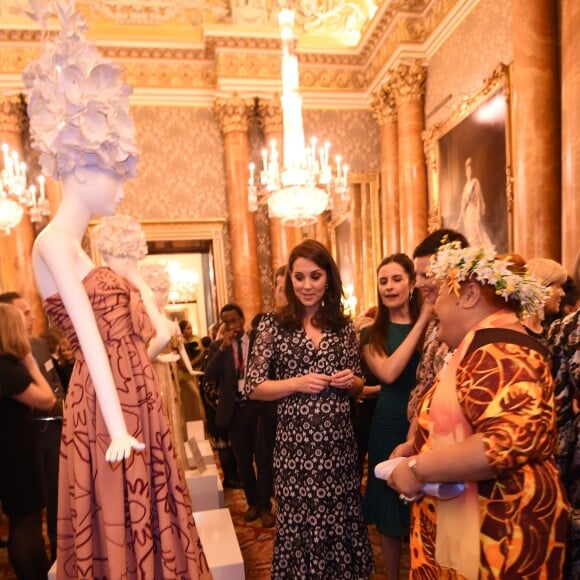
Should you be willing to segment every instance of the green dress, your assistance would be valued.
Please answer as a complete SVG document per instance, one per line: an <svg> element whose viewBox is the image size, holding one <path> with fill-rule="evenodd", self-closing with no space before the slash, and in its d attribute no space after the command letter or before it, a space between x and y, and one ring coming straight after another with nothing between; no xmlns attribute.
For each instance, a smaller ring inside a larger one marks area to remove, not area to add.
<svg viewBox="0 0 580 580"><path fill-rule="evenodd" d="M421 354L416 350L400 375L392 384L381 383L381 389L370 430L368 452L368 476L364 499L364 511L365 519L368 524L375 524L380 533L388 536L399 537L407 535L409 530L409 509L400 500L397 493L383 480L377 479L374 474L374 469L377 464L387 459L395 447L405 441L409 425L406 413L409 396L416 379L416 371ZM398 324L390 322L388 329L388 340L384 347L387 354L392 354L404 340L412 328L413 324ZM368 342L368 335L362 331L361 344Z"/></svg>

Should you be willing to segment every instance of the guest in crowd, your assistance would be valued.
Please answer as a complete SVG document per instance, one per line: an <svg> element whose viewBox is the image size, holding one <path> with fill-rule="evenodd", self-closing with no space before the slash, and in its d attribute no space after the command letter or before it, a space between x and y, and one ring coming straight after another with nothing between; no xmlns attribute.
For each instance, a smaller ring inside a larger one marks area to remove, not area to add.
<svg viewBox="0 0 580 580"><path fill-rule="evenodd" d="M351 413L355 438L357 446L357 460L359 475L362 481L368 448L370 429L380 390L380 381L372 374L363 357L361 357L361 369L363 374L364 384L363 388L357 397L351 398ZM355 331L360 338L361 331L373 323L376 315L376 307L372 306L354 321Z"/></svg>
<svg viewBox="0 0 580 580"><path fill-rule="evenodd" d="M274 302L274 308L277 309L283 307L287 304L287 300L285 292L285 287L286 279L288 268L286 264L284 264L278 267L274 275L273 285L272 289L272 293Z"/></svg>
<svg viewBox="0 0 580 580"><path fill-rule="evenodd" d="M364 512L367 523L376 525L381 537L385 570L389 578L399 578L402 538L409 534L409 508L401 503L396 493L374 474L374 469L377 464L388 459L394 448L405 440L409 426L406 414L409 395L415 383L415 378L425 328L432 318L433 304L423 301L419 293L415 291L415 273L411 259L405 254L399 253L386 257L379 265L377 271L377 294L378 308L374 322L361 332L362 352L367 365L380 382L380 393L370 429L368 456L368 476L364 499Z"/></svg>
<svg viewBox="0 0 580 580"><path fill-rule="evenodd" d="M571 507L564 578L580 578L580 405L580 310L577 309L561 319L556 320L550 327L547 340L552 354L552 375L554 379L554 390L556 405L556 415L558 434L558 442L556 450L556 458L561 476ZM580 252L576 261L574 276L575 282L580 286Z"/></svg>
<svg viewBox="0 0 580 580"><path fill-rule="evenodd" d="M70 380L74 366L75 359L74 358L74 352L71 344L67 337L63 337L58 341L57 362L55 367L63 388L65 396L68 390Z"/></svg>
<svg viewBox="0 0 580 580"><path fill-rule="evenodd" d="M555 444L554 395L546 348L527 334L518 317L519 312L531 314L543 305L547 289L524 273L524 261L515 256L504 258L496 256L494 249L479 247L462 249L458 242L442 246L431 264L431 272L441 283L435 307L439 323L439 335L455 352L419 405L419 428L415 436L413 456L401 462L392 473L388 483L404 498L417 499L412 508L411 575L415 578L459 577L468 579L487 578L562 578L568 511L553 454ZM465 482L466 488L457 498L440 501L429 495L420 496L425 482Z"/></svg>
<svg viewBox="0 0 580 580"><path fill-rule="evenodd" d="M47 510L46 519L48 536L50 543L51 562L56 559L57 539L58 483L60 443L62 428L64 398L65 394L49 348L44 338L32 336L35 319L33 311L27 299L17 292L7 292L0 295L0 303L8 303L14 305L22 312L29 337L32 354L44 378L50 386L56 397L55 405L49 410L33 409L33 425L37 432L37 452L44 500Z"/></svg>
<svg viewBox="0 0 580 580"><path fill-rule="evenodd" d="M238 472L248 504L248 509L243 517L249 522L260 518L263 527L272 527L275 521L271 511L272 481L272 456L265 453L269 446L260 444L261 438L272 439L272 434L267 431L268 424L261 422L260 417L262 409L260 402L249 399L245 391L246 374L252 348L253 336L244 330L245 318L241 307L233 302L223 306L220 312L220 317L225 326L224 337L210 345L205 371L206 379L218 381L219 395L216 412L216 425L226 427L236 461Z"/></svg>
<svg viewBox="0 0 580 580"><path fill-rule="evenodd" d="M565 283L561 286L564 293L560 303L560 317L563 317L574 312L580 308L580 289L571 277L567 276Z"/></svg>
<svg viewBox="0 0 580 580"><path fill-rule="evenodd" d="M407 416L410 423L406 441L394 450L391 456L407 455L412 452L412 444L417 426L416 410L418 402L423 395L432 385L436 376L450 354L449 346L438 337L438 320L434 314L426 330L423 345L423 351L417 369L416 384L410 394L407 409ZM436 254L440 246L446 243L457 242L464 248L468 246L468 241L461 233L451 229L437 229L418 244L413 253L413 258L416 275L416 289L420 291L424 301L433 304L437 298L439 281L428 275L429 264L431 256Z"/></svg>
<svg viewBox="0 0 580 580"><path fill-rule="evenodd" d="M216 340L211 338L212 334L215 337L218 333L217 329L215 334L212 332L213 328L218 328L218 324L214 324L207 330L211 333L209 337L203 337L208 339L207 348L201 362L201 369L204 373L200 379L200 389L204 406L206 418L206 427L212 449L217 452L219 461L223 474L223 479L222 484L225 489L241 489L242 485L239 479L237 466L227 429L216 424L216 414L219 397L219 381L213 380L209 380L205 375L205 369L210 346Z"/></svg>
<svg viewBox="0 0 580 580"><path fill-rule="evenodd" d="M528 274L537 280L550 291L542 309L528 315L523 318L522 323L529 334L547 346L547 334L550 324L556 319L560 317L560 302L564 294L562 287L566 280L567 276L566 269L560 264L553 260L545 258L537 258L528 260L526 265Z"/></svg>
<svg viewBox="0 0 580 580"><path fill-rule="evenodd" d="M182 355L177 362L177 367L183 405L184 415L186 421L205 421L206 416L205 407L201 393L198 376L195 373L200 371L204 352L199 338L193 334L193 329L191 323L187 320L182 320L178 322L181 335L181 339L186 357Z"/></svg>
<svg viewBox="0 0 580 580"><path fill-rule="evenodd" d="M19 579L34 580L46 577L49 567L42 531L42 511L44 503L41 471L38 460L38 431L35 427L31 408L51 410L56 402L56 396L41 372L31 352L30 340L21 310L12 304L0 303L0 442L0 501L9 519L8 557Z"/></svg>
<svg viewBox="0 0 580 580"><path fill-rule="evenodd" d="M342 284L337 266L327 249L317 241L306 240L294 248L290 255L285 286L287 305L277 312L266 315L259 325L244 391L254 400L278 401L277 433L274 454L275 489L277 521L272 567L272 579L309 577L351 579L368 578L373 568L372 555L362 512L355 441L350 416L349 397L359 393L363 385L358 357L358 343L352 322L344 313L342 303Z"/></svg>

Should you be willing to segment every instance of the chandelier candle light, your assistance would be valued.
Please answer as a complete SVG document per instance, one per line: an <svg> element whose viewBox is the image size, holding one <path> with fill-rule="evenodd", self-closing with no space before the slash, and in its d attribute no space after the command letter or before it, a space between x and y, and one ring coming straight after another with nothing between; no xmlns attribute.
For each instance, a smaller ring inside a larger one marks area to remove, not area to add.
<svg viewBox="0 0 580 580"><path fill-rule="evenodd" d="M348 202L350 198L348 183L348 165L341 165L342 161L340 155L335 158L336 173L334 176L329 161L330 143L327 142L317 150L317 139L313 136L310 141L310 147L305 147L302 113L302 101L299 91L298 60L295 51L295 42L293 36L294 12L286 7L279 11L278 19L281 30L282 48L282 77L283 93L281 98L283 117L284 141L284 164L281 168L275 139L271 143L270 150L264 149L262 153L263 168L260 174L260 182L264 189L258 190L255 184L255 166L252 162L249 166L250 171L248 194L249 210L253 212L257 210L259 197L266 198L270 217L279 217L285 225L301 226L317 222L318 215L327 210L332 210L335 196L340 196L341 202Z"/></svg>
<svg viewBox="0 0 580 580"><path fill-rule="evenodd" d="M50 208L45 195L45 180L42 175L38 177L39 191L38 199L36 186L28 185L26 172L27 168L25 163L20 161L18 153L9 149L8 145L2 144L3 166L0 179L0 230L7 234L21 222L25 208L29 208L32 222L37 222L50 214Z"/></svg>

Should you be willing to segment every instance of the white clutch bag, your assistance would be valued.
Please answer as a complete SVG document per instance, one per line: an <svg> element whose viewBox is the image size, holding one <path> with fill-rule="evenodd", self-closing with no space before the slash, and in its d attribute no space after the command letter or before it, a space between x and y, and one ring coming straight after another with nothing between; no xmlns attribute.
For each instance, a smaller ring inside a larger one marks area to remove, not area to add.
<svg viewBox="0 0 580 580"><path fill-rule="evenodd" d="M461 482L452 482L438 483L428 482L423 485L419 493L433 496L439 499L444 500L455 498L465 490L465 484ZM387 460L376 465L374 472L376 477L386 481L390 476L395 467L409 458L403 457L399 457L393 459ZM420 498L419 494L412 498L405 498L411 501Z"/></svg>

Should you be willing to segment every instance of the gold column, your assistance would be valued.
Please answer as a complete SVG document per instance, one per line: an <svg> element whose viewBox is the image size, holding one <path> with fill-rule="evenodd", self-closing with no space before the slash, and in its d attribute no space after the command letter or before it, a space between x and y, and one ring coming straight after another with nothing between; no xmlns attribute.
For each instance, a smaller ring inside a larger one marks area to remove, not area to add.
<svg viewBox="0 0 580 580"><path fill-rule="evenodd" d="M20 224L8 234L0 234L0 288L1 292L16 291L22 294L30 303L36 318L34 334L38 334L46 330L46 322L41 299L36 289L36 283L33 275L31 258L34 239L34 231L28 212L25 212ZM18 153L21 159L25 158L22 135L23 129L28 126L25 108L25 104L18 95L2 99L0 113L0 141Z"/></svg>
<svg viewBox="0 0 580 580"><path fill-rule="evenodd" d="M514 51L513 76L514 128L513 132L514 188L514 250L525 258L542 257L560 260L561 210L560 177L560 123L558 107L559 91L558 64L557 3L552 0L513 0L513 37Z"/></svg>
<svg viewBox="0 0 580 580"><path fill-rule="evenodd" d="M255 226L253 216L248 209L247 191L249 175L249 157L248 124L254 110L254 99L242 99L235 95L230 98L216 98L215 111L224 136L226 175L226 183L229 206L229 216L232 251L234 294L235 301L242 307L247 321L251 320L260 310L261 303Z"/></svg>
<svg viewBox="0 0 580 580"><path fill-rule="evenodd" d="M562 64L561 68L562 84L562 211L562 262L572 275L576 256L580 248L579 226L580 222L580 111L578 107L580 100L580 37L578 33L580 26L580 2L576 0L562 0L561 35L561 46Z"/></svg>
<svg viewBox="0 0 580 580"><path fill-rule="evenodd" d="M283 117L280 99L278 95L273 99L258 99L258 120L264 131L265 142L268 149L272 139L276 140L277 149L279 153L279 158L282 163L284 158L283 151L284 144L283 133ZM300 240L300 229L295 227L283 225L280 218L269 217L272 264L273 274L282 265L287 263L288 257L291 250Z"/></svg>
<svg viewBox="0 0 580 580"><path fill-rule="evenodd" d="M399 186L400 244L400 251L411 255L415 247L427 234L427 199L426 164L421 133L424 128L423 98L425 90L426 70L418 61L410 65L399 65L392 77L398 116Z"/></svg>
<svg viewBox="0 0 580 580"><path fill-rule="evenodd" d="M399 176L399 162L397 112L395 97L391 81L384 82L380 91L375 97L371 106L372 112L380 127L381 149L381 182L380 213L382 240L382 254L386 256L400 251Z"/></svg>

